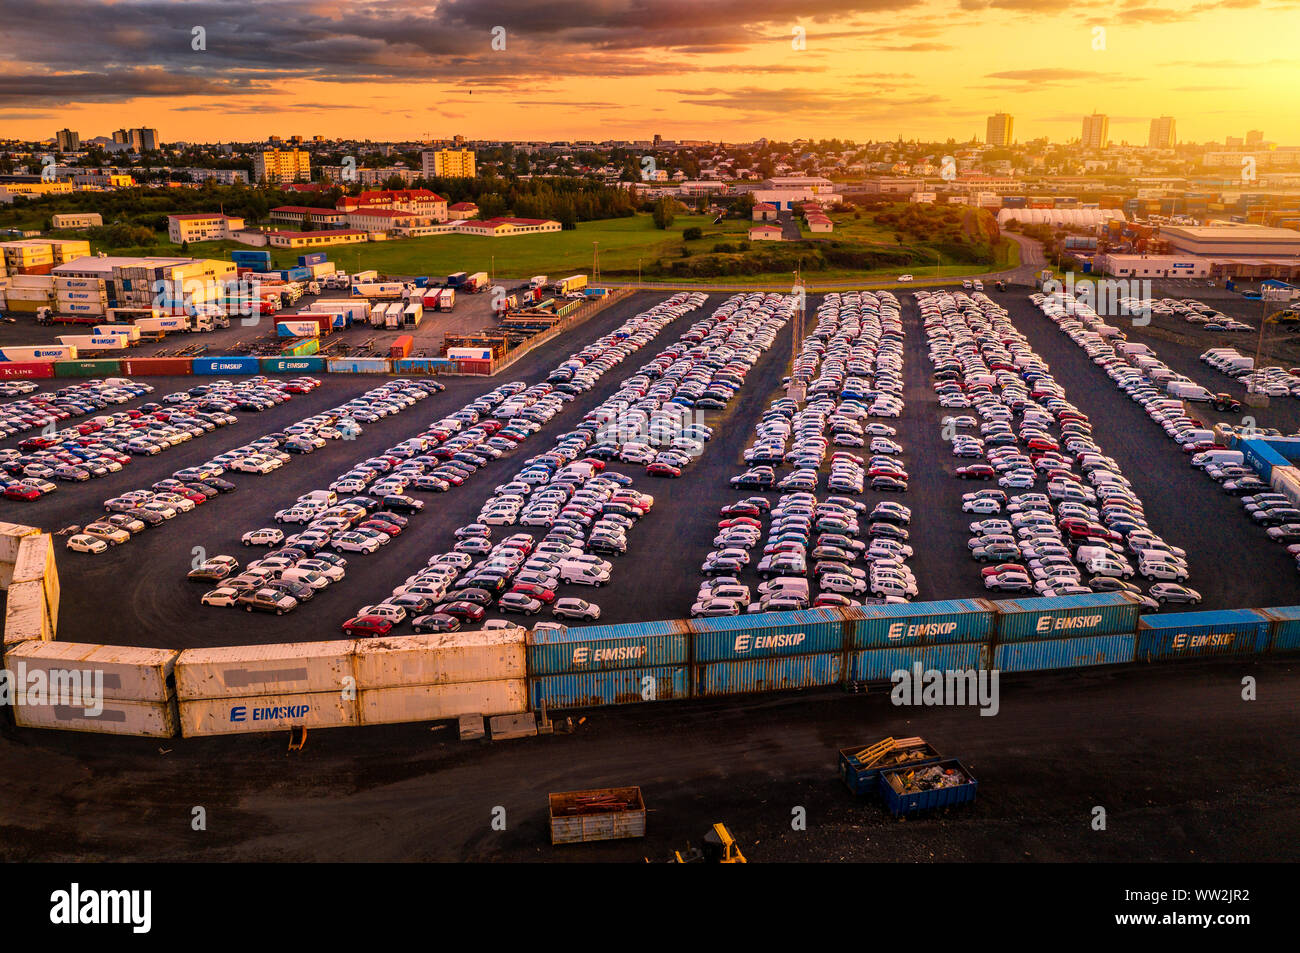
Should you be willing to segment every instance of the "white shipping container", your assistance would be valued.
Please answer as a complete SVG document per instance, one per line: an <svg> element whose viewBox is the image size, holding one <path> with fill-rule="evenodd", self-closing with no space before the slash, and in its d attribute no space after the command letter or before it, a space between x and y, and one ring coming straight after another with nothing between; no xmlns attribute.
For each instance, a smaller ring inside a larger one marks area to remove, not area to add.
<svg viewBox="0 0 1300 953"><path fill-rule="evenodd" d="M522 679L499 679L490 681L453 683L441 685L405 686L361 691L359 695L360 723L364 725L426 721L454 718L464 714L494 715L525 712L527 705L526 681Z"/></svg>
<svg viewBox="0 0 1300 953"><path fill-rule="evenodd" d="M54 277L49 275L20 275L13 275L9 280L9 289L43 290L48 292L53 290L55 286Z"/></svg>
<svg viewBox="0 0 1300 953"><path fill-rule="evenodd" d="M514 627L507 629L363 639L358 641L354 657L357 688L364 690L403 686L429 685L504 679L520 679L526 676L525 665L524 628Z"/></svg>
<svg viewBox="0 0 1300 953"><path fill-rule="evenodd" d="M308 728L345 727L358 725L357 704L355 699L345 699L340 691L295 694L273 694L238 697L183 700L178 702L180 730L183 737L190 737L285 730L298 725Z"/></svg>
<svg viewBox="0 0 1300 953"><path fill-rule="evenodd" d="M55 275L54 280L54 287L59 290L76 290L106 292L106 284L103 279L78 277L65 277Z"/></svg>
<svg viewBox="0 0 1300 953"><path fill-rule="evenodd" d="M139 702L116 699L104 701L101 713L94 717L87 715L84 709L76 707L49 705L36 706L18 705L13 708L15 721L19 726L26 727L163 738L176 736L178 729L175 702Z"/></svg>
<svg viewBox="0 0 1300 953"><path fill-rule="evenodd" d="M44 589L40 581L11 584L6 594L6 598L3 641L7 644L35 640L48 641L52 636L46 611Z"/></svg>
<svg viewBox="0 0 1300 953"><path fill-rule="evenodd" d="M309 307L309 311L313 313L345 313L351 315L353 323L365 323L371 308L370 303L365 301L356 301L349 299L330 298L313 301ZM377 305L377 307L387 307L384 305Z"/></svg>
<svg viewBox="0 0 1300 953"><path fill-rule="evenodd" d="M313 278L319 278L329 274L333 274L336 270L336 264L328 261L308 266L308 267Z"/></svg>
<svg viewBox="0 0 1300 953"><path fill-rule="evenodd" d="M0 563L8 563L13 564L17 558L22 539L26 537L40 533L39 528L21 524L7 523L0 523Z"/></svg>
<svg viewBox="0 0 1300 953"><path fill-rule="evenodd" d="M104 314L106 308L102 302L73 302L60 300L55 303L55 311L60 313L75 314L81 314L93 316L100 316Z"/></svg>
<svg viewBox="0 0 1300 953"><path fill-rule="evenodd" d="M352 639L330 641L183 650L175 665L177 693L182 700L316 692L339 693L353 676L352 653L355 643Z"/></svg>
<svg viewBox="0 0 1300 953"><path fill-rule="evenodd" d="M15 287L7 289L6 296L9 301L33 301L48 302L53 300L53 289L46 289Z"/></svg>
<svg viewBox="0 0 1300 953"><path fill-rule="evenodd" d="M173 672L178 650L106 645L57 641L30 641L8 649L5 656L5 666L13 672L21 661L28 671L72 670L102 672L103 696L108 699L153 702L166 701L174 696Z"/></svg>

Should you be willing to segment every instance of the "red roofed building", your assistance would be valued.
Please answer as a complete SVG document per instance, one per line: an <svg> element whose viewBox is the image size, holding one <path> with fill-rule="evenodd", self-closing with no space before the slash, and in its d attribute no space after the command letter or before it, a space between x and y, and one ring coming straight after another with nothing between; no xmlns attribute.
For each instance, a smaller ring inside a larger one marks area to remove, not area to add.
<svg viewBox="0 0 1300 953"><path fill-rule="evenodd" d="M448 206L448 218L452 220L469 220L477 217L479 213L479 208L474 202L460 202Z"/></svg>
<svg viewBox="0 0 1300 953"><path fill-rule="evenodd" d="M294 206L283 206L270 209L270 217L272 221L289 222L300 224L305 219L317 227L328 228L344 227L347 223L347 217L345 213L329 208Z"/></svg>
<svg viewBox="0 0 1300 953"><path fill-rule="evenodd" d="M328 230L306 232L292 231L275 231L266 233L270 247L289 248L304 248L342 244L365 243L368 239L368 232L348 229L326 229Z"/></svg>
<svg viewBox="0 0 1300 953"><path fill-rule="evenodd" d="M427 189L397 190L365 191L356 196L342 196L335 207L341 211L350 212L361 208L381 209L411 213L439 223L448 219L447 199Z"/></svg>
<svg viewBox="0 0 1300 953"><path fill-rule="evenodd" d="M346 212L348 228L361 229L371 232L385 232L398 227L427 224L432 218L427 214L380 207L360 207Z"/></svg>
<svg viewBox="0 0 1300 953"><path fill-rule="evenodd" d="M750 228L748 234L749 240L754 241L779 241L783 240L783 230L780 225L760 224Z"/></svg>
<svg viewBox="0 0 1300 953"><path fill-rule="evenodd" d="M284 183L279 186L283 191L296 192L303 192L318 193L325 192L334 187L331 183Z"/></svg>
<svg viewBox="0 0 1300 953"><path fill-rule="evenodd" d="M768 203L759 203L754 206L752 214L752 220L759 222L774 222L778 220L778 210L775 205Z"/></svg>
<svg viewBox="0 0 1300 953"><path fill-rule="evenodd" d="M481 221L467 221L457 230L462 233L497 237L524 234L562 231L559 221L500 217Z"/></svg>

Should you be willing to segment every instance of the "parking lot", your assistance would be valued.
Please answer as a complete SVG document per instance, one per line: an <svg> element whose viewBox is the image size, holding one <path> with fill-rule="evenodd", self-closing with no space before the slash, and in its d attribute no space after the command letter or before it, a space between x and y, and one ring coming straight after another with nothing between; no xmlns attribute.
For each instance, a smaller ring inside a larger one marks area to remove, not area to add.
<svg viewBox="0 0 1300 953"><path fill-rule="evenodd" d="M497 324L491 305L491 293L458 295L454 309L448 312L427 311L418 328L388 329L359 324L321 338L322 351L332 356L388 355L390 345L400 336L409 334L414 338L411 356L436 357L446 334L460 335L493 329ZM276 337L276 323L306 311L315 302L326 303L339 298L340 292L327 291L320 296L305 295L294 305L271 316L231 317L231 327L207 332L170 334L160 341L144 341L127 349L90 355L100 357L135 357L178 356L182 350L188 356L207 356L254 353L275 354L285 342ZM79 324L38 325L32 314L15 314L15 323L0 323L0 347L57 344L60 336L89 334L89 325Z"/></svg>
<svg viewBox="0 0 1300 953"><path fill-rule="evenodd" d="M100 555L59 552L63 589L60 625L62 637L173 648L336 638L341 624L364 604L379 603L433 554L452 549L455 529L475 521L494 487L512 479L527 458L548 450L590 410L618 390L624 379L728 297L713 294L700 309L673 322L641 350L567 405L520 449L496 459L446 494L418 494L428 504L401 535L373 555L348 554L347 578L283 618L199 605L206 586L184 579L198 556L231 555L243 562L257 554L238 544L243 532L271 524L271 515L306 492L326 486L350 466L419 431L504 381L446 378L447 388L404 412L366 426L358 439L335 441L266 475L226 474L238 488ZM1188 464L1188 457L1021 292L995 296L1075 404L1091 418L1097 442L1131 481L1153 528L1186 553L1191 579L1207 608L1282 605L1296 602L1297 576L1293 560L1245 517L1239 502ZM755 363L727 408L703 413L714 436L679 479L654 479L640 466L613 461L608 469L634 477L636 489L654 495L654 509L627 531L628 553L606 556L614 570L603 588L562 584L557 594L598 602L603 623L684 617L697 597L700 565L713 548L719 508L753 493L729 488L728 479L746 469L742 455L789 369L791 324L785 323ZM947 411L938 405L915 300L901 294L903 327L903 416L892 420L910 477L907 493L890 495L868 489L859 497L869 506L887 498L911 508L912 568L920 600L998 595L987 591L967 546L973 515L961 513L961 495L981 485L953 478L952 470L967 461L953 457L940 429ZM101 516L103 499L152 483L220 452L350 399L388 378L324 375L324 387L262 413L238 413L239 422L153 457L135 457L121 472L82 484L61 484L57 492L32 504L0 500L0 519L32 523L54 532ZM667 296L644 292L618 303L573 332L532 352L504 377L530 384L541 381L566 356ZM1152 338L1151 345L1172 367L1213 388L1218 374L1197 360L1197 348ZM1260 425L1292 431L1300 418L1292 399L1274 399L1272 407L1254 411ZM147 378L158 389L129 407L196 384L198 378ZM525 530L540 539L540 527L499 527L496 539ZM1230 415L1208 412L1207 417L1240 423ZM809 301L810 319L821 298Z"/></svg>

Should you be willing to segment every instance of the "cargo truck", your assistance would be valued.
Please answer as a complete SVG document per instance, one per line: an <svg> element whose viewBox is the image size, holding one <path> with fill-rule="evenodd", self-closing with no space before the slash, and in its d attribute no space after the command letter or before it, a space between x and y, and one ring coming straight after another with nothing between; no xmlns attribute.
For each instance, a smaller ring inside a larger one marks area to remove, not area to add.
<svg viewBox="0 0 1300 953"><path fill-rule="evenodd" d="M468 277L467 273L462 271L449 275L446 280L446 285L450 288L456 289L461 287Z"/></svg>
<svg viewBox="0 0 1300 953"><path fill-rule="evenodd" d="M440 291L438 295L438 301L437 306L439 311L443 311L448 312L453 310L455 304L456 292L453 288L448 288Z"/></svg>
<svg viewBox="0 0 1300 953"><path fill-rule="evenodd" d="M384 327L387 329L393 329L400 328L403 322L404 308L403 303L396 302L388 305L385 314Z"/></svg>
<svg viewBox="0 0 1300 953"><path fill-rule="evenodd" d="M586 275L579 274L558 280L554 286L555 292L560 295L569 295L580 291L587 286L588 280Z"/></svg>
<svg viewBox="0 0 1300 953"><path fill-rule="evenodd" d="M534 290L544 288L548 281L548 276L544 275L537 275L529 279L529 288Z"/></svg>
<svg viewBox="0 0 1300 953"><path fill-rule="evenodd" d="M461 286L465 291L473 293L479 293L483 291L488 287L489 281L489 275L485 272L478 272L469 276Z"/></svg>
<svg viewBox="0 0 1300 953"><path fill-rule="evenodd" d="M384 283L359 283L353 284L351 291L353 297L382 298L401 298L406 286L399 282L386 282Z"/></svg>
<svg viewBox="0 0 1300 953"><path fill-rule="evenodd" d="M350 277L353 284L366 283L374 283L378 281L378 272L375 270L367 270L356 273ZM346 277L345 273L342 277Z"/></svg>

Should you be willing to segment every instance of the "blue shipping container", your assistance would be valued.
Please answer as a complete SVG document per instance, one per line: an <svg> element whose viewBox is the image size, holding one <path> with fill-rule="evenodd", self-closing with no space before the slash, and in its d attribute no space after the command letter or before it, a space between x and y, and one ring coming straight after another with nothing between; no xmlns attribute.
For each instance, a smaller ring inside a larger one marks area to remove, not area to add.
<svg viewBox="0 0 1300 953"><path fill-rule="evenodd" d="M529 632L527 643L527 670L530 676L636 668L685 665L689 659L687 624L678 620L614 625L571 627L565 630L545 630Z"/></svg>
<svg viewBox="0 0 1300 953"><path fill-rule="evenodd" d="M689 623L693 633L694 661L698 663L735 659L801 655L843 651L844 625L835 611L823 608L806 610L696 619Z"/></svg>
<svg viewBox="0 0 1300 953"><path fill-rule="evenodd" d="M953 671L977 670L987 668L988 648L984 643L968 642L929 646L918 646L868 649L849 652L847 680L855 682L889 681L895 672L911 670L919 662L924 670Z"/></svg>
<svg viewBox="0 0 1300 953"><path fill-rule="evenodd" d="M1136 659L1140 661L1259 654L1268 650L1270 620L1255 610L1239 609L1178 613L1167 616L1145 616L1140 620L1137 633Z"/></svg>
<svg viewBox="0 0 1300 953"><path fill-rule="evenodd" d="M532 710L537 711L544 705L550 710L672 700L689 697L689 669L685 666L673 667L643 668L537 676L528 678L529 695Z"/></svg>
<svg viewBox="0 0 1300 953"><path fill-rule="evenodd" d="M298 256L298 266L305 267L325 263L328 255L324 252L314 252Z"/></svg>
<svg viewBox="0 0 1300 953"><path fill-rule="evenodd" d="M1135 632L1137 626L1139 602L1130 594L1121 592L995 601L997 642L1024 641L1065 636L1104 635Z"/></svg>
<svg viewBox="0 0 1300 953"><path fill-rule="evenodd" d="M326 371L326 358L314 356L297 357L259 358L261 373L321 373Z"/></svg>
<svg viewBox="0 0 1300 953"><path fill-rule="evenodd" d="M1133 662L1136 636L1133 632L1101 636L1085 636L1046 640L1002 643L995 647L992 668L1005 672L1017 672L1062 669Z"/></svg>
<svg viewBox="0 0 1300 953"><path fill-rule="evenodd" d="M962 784L929 790L909 792L902 782L914 769L909 766L880 772L880 791L890 812L896 817L909 815L931 810L946 808L972 802L976 798L977 782L959 761L952 759L927 767L959 771L965 780Z"/></svg>
<svg viewBox="0 0 1300 953"><path fill-rule="evenodd" d="M377 373L381 374L390 372L390 363L388 359L382 358L334 358L328 360L328 372L333 373Z"/></svg>
<svg viewBox="0 0 1300 953"><path fill-rule="evenodd" d="M1295 651L1300 650L1300 606L1290 606L1261 609L1257 610L1270 621L1270 633L1269 650L1274 653Z"/></svg>
<svg viewBox="0 0 1300 953"><path fill-rule="evenodd" d="M398 360L394 363L395 373L433 374L443 372L450 372L455 370L455 362L440 358L407 358Z"/></svg>
<svg viewBox="0 0 1300 953"><path fill-rule="evenodd" d="M833 685L840 683L842 672L842 654L836 653L715 662L695 666L694 697L705 697L741 693L790 690Z"/></svg>
<svg viewBox="0 0 1300 953"><path fill-rule="evenodd" d="M862 648L988 641L994 618L992 604L983 599L965 599L915 603L904 605L870 605L840 610L841 617L851 621L853 630L849 648Z"/></svg>
<svg viewBox="0 0 1300 953"><path fill-rule="evenodd" d="M226 356L224 357L197 357L193 359L192 370L193 374L214 375L237 374L260 374L259 358L244 356Z"/></svg>

